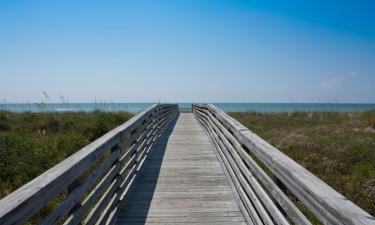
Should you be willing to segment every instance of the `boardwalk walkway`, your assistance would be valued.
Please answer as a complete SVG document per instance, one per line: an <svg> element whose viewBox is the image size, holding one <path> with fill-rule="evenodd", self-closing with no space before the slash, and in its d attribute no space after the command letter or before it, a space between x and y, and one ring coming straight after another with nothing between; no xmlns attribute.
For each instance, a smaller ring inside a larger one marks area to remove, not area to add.
<svg viewBox="0 0 375 225"><path fill-rule="evenodd" d="M121 207L117 220L117 224L210 224L215 225L234 224L245 224L244 219L237 206L230 186L211 145L210 141L192 113L181 113L176 122L171 124L169 128L158 141L155 147L149 156L140 175L136 178L136 182L131 193Z"/></svg>
<svg viewBox="0 0 375 225"><path fill-rule="evenodd" d="M336 191L317 177L224 112L212 104L193 104L191 109L178 109L177 104L154 104L136 115L118 127L112 130L18 189L0 200L0 225L23 225L52 201L59 200L59 204L42 219L41 224L46 225L62 224L66 225L143 224L180 224L237 225L242 224L277 225L311 225L319 221L323 224L354 225L375 225L375 218ZM308 219L305 212L300 211L301 203L308 212ZM294 203L297 198L298 206Z"/></svg>

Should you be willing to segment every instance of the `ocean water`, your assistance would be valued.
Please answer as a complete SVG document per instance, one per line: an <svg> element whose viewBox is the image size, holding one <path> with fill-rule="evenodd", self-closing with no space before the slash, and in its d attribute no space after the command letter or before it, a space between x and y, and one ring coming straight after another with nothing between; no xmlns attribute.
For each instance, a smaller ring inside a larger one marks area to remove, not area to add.
<svg viewBox="0 0 375 225"><path fill-rule="evenodd" d="M301 111L357 111L369 109L375 109L375 104L363 104L331 103L333 104L325 103L249 103L212 103L226 112L230 111L235 112L249 111L266 112L278 112ZM6 104L0 104L0 110L7 110L16 112L29 111L35 112L48 111L91 111L95 110L112 111L128 111L134 113L138 112L152 105L152 103L50 103L46 104L32 103L8 103ZM191 108L191 103L178 103L180 108Z"/></svg>

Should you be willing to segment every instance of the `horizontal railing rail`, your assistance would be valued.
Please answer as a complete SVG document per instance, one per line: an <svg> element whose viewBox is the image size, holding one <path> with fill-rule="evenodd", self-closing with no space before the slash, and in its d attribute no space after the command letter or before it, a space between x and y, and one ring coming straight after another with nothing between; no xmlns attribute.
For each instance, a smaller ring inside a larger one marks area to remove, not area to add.
<svg viewBox="0 0 375 225"><path fill-rule="evenodd" d="M42 220L41 224L94 224L103 224L114 219L118 210L119 202L125 197L131 185L153 145L157 139L170 122L175 119L178 112L177 104L155 104L134 116L128 121L116 128L101 137L12 193L0 200L0 224L23 224L42 209L47 203L56 198L61 199L56 207Z"/></svg>
<svg viewBox="0 0 375 225"><path fill-rule="evenodd" d="M323 224L375 224L375 219L369 214L329 186L310 172L262 139L224 112L211 104L194 104L192 108L197 119L207 132L216 150L221 162L226 169L227 174L235 191L235 196L242 212L249 224L312 224L297 206L296 201L289 198L291 192L316 218Z"/></svg>

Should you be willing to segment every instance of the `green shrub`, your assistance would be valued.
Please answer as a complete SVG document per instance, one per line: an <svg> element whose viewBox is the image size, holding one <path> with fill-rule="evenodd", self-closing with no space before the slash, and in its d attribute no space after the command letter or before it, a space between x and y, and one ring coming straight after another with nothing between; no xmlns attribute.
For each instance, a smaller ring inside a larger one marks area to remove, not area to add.
<svg viewBox="0 0 375 225"><path fill-rule="evenodd" d="M9 121L5 112L1 111L0 112L0 132L3 131L8 131L10 128Z"/></svg>
<svg viewBox="0 0 375 225"><path fill-rule="evenodd" d="M375 110L369 110L360 112L300 112L266 113L247 112L241 113L229 113L237 120L303 166L328 184L374 216L375 213Z"/></svg>
<svg viewBox="0 0 375 225"><path fill-rule="evenodd" d="M367 126L369 126L374 129L375 129L375 110L368 110L363 112L362 111L361 119L365 122Z"/></svg>
<svg viewBox="0 0 375 225"><path fill-rule="evenodd" d="M0 110L0 198L3 197L55 165L102 135L126 121L131 117L131 114L124 112L64 112L58 113L50 112L36 113L30 112L14 113Z"/></svg>

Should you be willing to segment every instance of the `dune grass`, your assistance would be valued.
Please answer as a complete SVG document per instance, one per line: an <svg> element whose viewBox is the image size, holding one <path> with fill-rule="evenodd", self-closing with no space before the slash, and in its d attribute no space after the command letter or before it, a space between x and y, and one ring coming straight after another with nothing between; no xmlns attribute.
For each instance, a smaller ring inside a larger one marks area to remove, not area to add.
<svg viewBox="0 0 375 225"><path fill-rule="evenodd" d="M117 126L128 120L132 115L127 112L103 112L99 111L87 112L42 112L38 113L28 112L17 113L5 111L0 111L0 198L5 196L50 168L91 142Z"/></svg>
<svg viewBox="0 0 375 225"><path fill-rule="evenodd" d="M375 109L361 112L295 112L275 113L239 112L229 113L235 118L263 138L292 158L344 195L371 214L375 216ZM128 120L132 115L126 112L47 112L36 113L28 112L17 113L0 110L0 197L3 197L29 181L45 171L113 128ZM44 215L47 211L38 216L38 220Z"/></svg>
<svg viewBox="0 0 375 225"><path fill-rule="evenodd" d="M372 215L375 215L375 110L369 110L358 112L296 112L274 113L242 112L229 113L233 117L277 148L302 165L321 179Z"/></svg>

